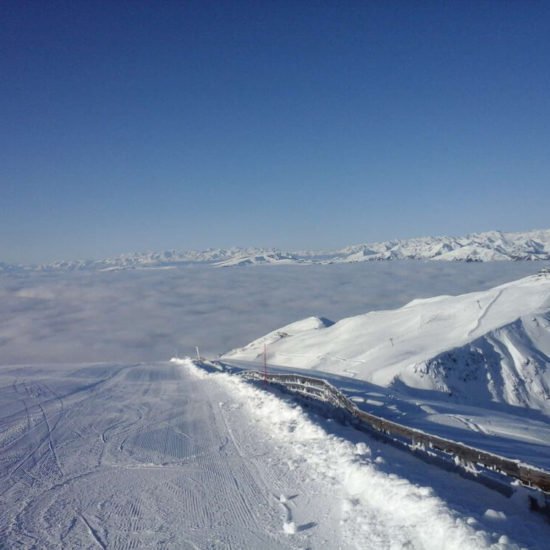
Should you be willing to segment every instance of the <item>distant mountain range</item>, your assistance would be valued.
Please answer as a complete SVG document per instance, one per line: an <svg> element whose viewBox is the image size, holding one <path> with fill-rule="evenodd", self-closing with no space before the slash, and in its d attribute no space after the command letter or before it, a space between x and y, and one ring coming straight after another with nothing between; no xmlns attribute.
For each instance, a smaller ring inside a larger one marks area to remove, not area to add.
<svg viewBox="0 0 550 550"><path fill-rule="evenodd" d="M495 231L471 234L463 237L426 237L355 245L332 251L304 251L292 252L275 249L247 248L211 249L200 251L170 251L126 254L113 258L98 260L76 260L37 265L14 265L0 262L0 272L41 271L101 271L131 269L160 269L192 264L204 264L216 267L229 267L268 264L272 265L349 263L371 261L404 260L409 259L418 260L457 261L475 262L498 261L550 260L550 229L525 232L506 233Z"/></svg>

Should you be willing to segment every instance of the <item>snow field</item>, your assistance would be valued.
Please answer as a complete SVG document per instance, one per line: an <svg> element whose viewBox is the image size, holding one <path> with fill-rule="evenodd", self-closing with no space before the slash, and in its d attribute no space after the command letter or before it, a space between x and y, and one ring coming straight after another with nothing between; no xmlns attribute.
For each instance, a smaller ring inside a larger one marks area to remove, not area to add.
<svg viewBox="0 0 550 550"><path fill-rule="evenodd" d="M224 385L231 394L236 395L246 411L287 454L289 467L306 473L309 479L329 486L334 499L334 511L340 518L343 548L421 548L427 550L497 548L520 548L505 534L481 528L476 520L464 516L453 510L429 488L413 484L398 475L386 473L379 468L380 457L373 457L370 448L364 443L355 444L342 438L328 433L319 425L313 423L300 407L241 381L236 377L222 373L209 374L193 365L191 361L182 361L183 366L201 377L212 377ZM291 536L293 530L291 518L287 518L283 525L284 532ZM488 511L488 517L492 519L495 515Z"/></svg>
<svg viewBox="0 0 550 550"><path fill-rule="evenodd" d="M264 430L251 425L245 412L215 379L199 380L176 364L158 363L154 364L26 367L3 367L0 372L0 548L67 548L162 549L249 548L264 549L338 547L340 539L337 520L330 520L330 498L315 483L306 485L285 463L273 441L264 435Z"/></svg>

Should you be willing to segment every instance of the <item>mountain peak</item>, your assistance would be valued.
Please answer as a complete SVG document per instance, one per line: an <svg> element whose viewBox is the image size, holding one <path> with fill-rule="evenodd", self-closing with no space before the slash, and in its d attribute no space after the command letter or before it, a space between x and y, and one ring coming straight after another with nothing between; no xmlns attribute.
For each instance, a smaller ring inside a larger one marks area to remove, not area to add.
<svg viewBox="0 0 550 550"><path fill-rule="evenodd" d="M353 263L371 261L412 260L462 261L471 262L534 260L550 260L550 229L516 233L505 233L498 231L470 234L463 237L422 237L352 245L331 252L315 251L302 251L292 252L271 248L252 248L208 249L200 251L184 251L170 250L159 252L130 253L107 259L66 261L30 266L12 265L0 262L0 272L21 271L106 271L132 269L163 269L195 264L203 264L215 267L231 267L265 265Z"/></svg>

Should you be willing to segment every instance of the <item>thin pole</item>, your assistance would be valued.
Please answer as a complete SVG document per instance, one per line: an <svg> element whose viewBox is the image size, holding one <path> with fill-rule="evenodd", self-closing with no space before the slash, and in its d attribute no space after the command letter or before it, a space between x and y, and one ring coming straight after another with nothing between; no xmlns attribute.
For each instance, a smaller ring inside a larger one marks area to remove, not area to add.
<svg viewBox="0 0 550 550"><path fill-rule="evenodd" d="M264 343L264 351L263 355L264 361L264 384L267 384L267 345L268 344Z"/></svg>

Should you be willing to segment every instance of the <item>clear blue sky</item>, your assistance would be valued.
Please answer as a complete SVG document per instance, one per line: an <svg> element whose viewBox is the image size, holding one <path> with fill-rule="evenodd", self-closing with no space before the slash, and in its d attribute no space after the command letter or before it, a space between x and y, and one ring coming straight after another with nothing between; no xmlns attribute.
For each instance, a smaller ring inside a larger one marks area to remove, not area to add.
<svg viewBox="0 0 550 550"><path fill-rule="evenodd" d="M230 246L276 246L284 248L329 248L358 242L435 234L456 234L493 229L516 231L550 226L550 3L531 1L378 2L254 1L115 1L3 1L0 7L0 261L29 262L112 255L136 250Z"/></svg>

